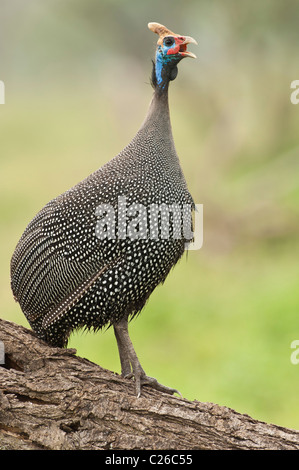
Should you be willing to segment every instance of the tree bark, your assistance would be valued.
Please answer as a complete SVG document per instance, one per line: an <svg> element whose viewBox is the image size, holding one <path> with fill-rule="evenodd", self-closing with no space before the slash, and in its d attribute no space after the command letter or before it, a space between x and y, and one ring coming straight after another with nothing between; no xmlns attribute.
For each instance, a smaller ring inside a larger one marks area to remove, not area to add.
<svg viewBox="0 0 299 470"><path fill-rule="evenodd" d="M255 420L247 415L242 415L229 408L210 403L193 402L144 387L140 398L136 398L134 383L83 358L77 357L74 350L53 348L37 338L32 331L10 322L0 320L0 339L4 345L5 353L5 363L0 366L0 449L30 449L71 450L82 449L131 450L135 449L160 450L176 449L183 450L207 449L212 450L241 449L258 450L299 449L299 431L289 429Z"/></svg>

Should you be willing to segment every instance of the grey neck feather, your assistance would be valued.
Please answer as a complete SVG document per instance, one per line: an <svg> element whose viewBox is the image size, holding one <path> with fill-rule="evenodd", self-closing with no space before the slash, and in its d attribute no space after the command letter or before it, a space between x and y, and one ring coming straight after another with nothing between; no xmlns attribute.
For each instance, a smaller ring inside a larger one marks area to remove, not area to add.
<svg viewBox="0 0 299 470"><path fill-rule="evenodd" d="M168 96L168 92L160 94L155 90L145 119L140 129L144 131L147 129L155 129L158 134L159 138L163 135L166 140L168 138L173 141L172 129L171 125L169 109Z"/></svg>

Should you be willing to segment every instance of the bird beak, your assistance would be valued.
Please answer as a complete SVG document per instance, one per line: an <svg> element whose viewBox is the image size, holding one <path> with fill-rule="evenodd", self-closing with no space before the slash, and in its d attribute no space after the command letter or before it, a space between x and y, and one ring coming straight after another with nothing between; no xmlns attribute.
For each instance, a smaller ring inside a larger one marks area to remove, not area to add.
<svg viewBox="0 0 299 470"><path fill-rule="evenodd" d="M193 38L189 36L181 36L177 38L176 37L176 42L179 46L179 50L178 53L183 57L197 58L195 57L197 56L193 53L189 51L187 51L187 45L189 44L193 44L198 45L197 41Z"/></svg>
<svg viewBox="0 0 299 470"><path fill-rule="evenodd" d="M158 23L150 22L152 23L148 23L148 28L155 33L159 35L158 45L161 45L165 36L173 36L175 40L175 46L173 49L169 50L168 54L180 54L182 58L187 57L196 58L195 54L187 50L187 44L193 44L197 45L197 41L189 36L185 36L179 35L173 32L164 26Z"/></svg>

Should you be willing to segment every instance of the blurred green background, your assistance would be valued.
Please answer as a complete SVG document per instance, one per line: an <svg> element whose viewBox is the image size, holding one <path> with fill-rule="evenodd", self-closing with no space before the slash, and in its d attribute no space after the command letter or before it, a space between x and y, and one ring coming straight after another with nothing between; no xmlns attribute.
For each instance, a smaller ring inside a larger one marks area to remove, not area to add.
<svg viewBox="0 0 299 470"><path fill-rule="evenodd" d="M297 1L272 0L244 2L234 0L167 1L67 0L2 0L0 23L0 78L6 86L6 104L0 106L0 127L1 317L26 326L26 320L12 296L9 283L9 263L14 248L26 225L44 204L82 179L117 154L132 138L145 116L152 93L149 80L157 37L146 28L149 21L156 21L181 34L193 36L200 44L189 48L199 56L197 61L186 59L180 63L178 77L170 88L170 105L175 142L194 202L204 204L204 244L201 250L190 252L171 273L164 286L157 288L141 315L131 323L130 334L144 369L164 384L178 388L184 397L226 405L261 420L299 429L298 383L299 366L291 363L291 341L299 339L298 252L299 174L299 107L290 103L290 82L299 78L298 51L299 10ZM71 337L70 346L77 348L79 354L113 371L120 371L116 344L112 330L95 334L81 332Z"/></svg>

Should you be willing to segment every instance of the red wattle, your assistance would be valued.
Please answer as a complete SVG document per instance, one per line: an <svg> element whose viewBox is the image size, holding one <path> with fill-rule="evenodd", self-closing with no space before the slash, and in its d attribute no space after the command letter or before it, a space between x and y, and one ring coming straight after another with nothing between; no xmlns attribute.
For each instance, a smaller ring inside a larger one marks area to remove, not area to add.
<svg viewBox="0 0 299 470"><path fill-rule="evenodd" d="M174 54L178 53L179 52L180 46L178 45L177 44L174 48L170 49L167 51L167 55Z"/></svg>

